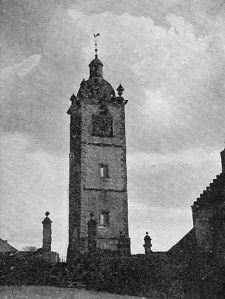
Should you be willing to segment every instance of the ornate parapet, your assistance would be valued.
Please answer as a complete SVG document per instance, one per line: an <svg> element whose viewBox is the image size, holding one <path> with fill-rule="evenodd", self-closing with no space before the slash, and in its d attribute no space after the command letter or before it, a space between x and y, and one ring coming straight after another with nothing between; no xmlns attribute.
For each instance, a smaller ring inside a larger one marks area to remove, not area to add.
<svg viewBox="0 0 225 299"><path fill-rule="evenodd" d="M218 238L217 238L220 228L217 224L218 220L218 216L221 212L225 205L225 173L223 172L216 177L213 181L202 193L192 205L193 223L195 230L197 245L199 249L205 251L209 252L213 252Z"/></svg>
<svg viewBox="0 0 225 299"><path fill-rule="evenodd" d="M222 203L221 204L225 202L225 173L222 173L216 177L210 185L206 187L206 188L193 204L192 207L193 216L194 224L196 218L201 210L204 209L218 208L220 203Z"/></svg>

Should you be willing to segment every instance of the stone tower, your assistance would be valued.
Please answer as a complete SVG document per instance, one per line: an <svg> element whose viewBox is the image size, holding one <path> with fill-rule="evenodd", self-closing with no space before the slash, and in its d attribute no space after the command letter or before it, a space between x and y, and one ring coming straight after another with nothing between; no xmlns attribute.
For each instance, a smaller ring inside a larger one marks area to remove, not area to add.
<svg viewBox="0 0 225 299"><path fill-rule="evenodd" d="M77 97L73 94L71 98L72 105L67 112L70 116L70 134L69 177L69 242L67 255L67 259L71 260L78 255L88 251L88 242L91 238L88 234L88 223L90 218L96 222L96 248L104 250L117 251L121 232L126 244L126 252L130 254L130 242L128 228L127 174L126 159L125 116L125 106L127 102L122 96L123 88L120 84L117 89L118 95L117 97L113 88L103 77L103 65L96 54L94 58L89 65L90 73L89 79L81 82Z"/></svg>
<svg viewBox="0 0 225 299"><path fill-rule="evenodd" d="M48 217L50 213L48 212L46 212L45 215L46 216L45 218L42 222L43 226L43 245L42 247L43 251L51 251L51 240L52 242L51 233L52 233L51 229L51 225L52 221Z"/></svg>

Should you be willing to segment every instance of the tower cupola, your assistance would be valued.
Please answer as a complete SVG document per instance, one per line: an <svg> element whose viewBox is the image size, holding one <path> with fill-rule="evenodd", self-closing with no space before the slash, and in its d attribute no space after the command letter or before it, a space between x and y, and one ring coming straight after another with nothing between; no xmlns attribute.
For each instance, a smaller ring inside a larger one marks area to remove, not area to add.
<svg viewBox="0 0 225 299"><path fill-rule="evenodd" d="M98 55L96 54L94 59L90 62L89 66L90 72L90 78L103 78L103 63L98 59Z"/></svg>

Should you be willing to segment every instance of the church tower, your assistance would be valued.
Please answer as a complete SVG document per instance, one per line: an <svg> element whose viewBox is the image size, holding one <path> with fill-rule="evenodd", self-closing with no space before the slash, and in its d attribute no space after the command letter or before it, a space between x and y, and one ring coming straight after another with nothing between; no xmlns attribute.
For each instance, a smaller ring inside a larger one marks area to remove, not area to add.
<svg viewBox="0 0 225 299"><path fill-rule="evenodd" d="M73 94L71 98L71 106L67 112L70 116L70 143L69 166L69 242L67 256L68 262L78 255L88 251L89 245L88 243L91 239L96 249L107 250L118 252L123 248L123 253L130 254L130 242L128 228L127 172L126 161L125 111L125 106L127 102L122 96L123 88L120 84L117 89L118 93L117 97L113 88L103 77L103 65L96 52L95 57L89 65L89 79L81 82L77 97ZM93 229L89 229L90 223L97 227ZM87 235L94 231L93 236Z"/></svg>

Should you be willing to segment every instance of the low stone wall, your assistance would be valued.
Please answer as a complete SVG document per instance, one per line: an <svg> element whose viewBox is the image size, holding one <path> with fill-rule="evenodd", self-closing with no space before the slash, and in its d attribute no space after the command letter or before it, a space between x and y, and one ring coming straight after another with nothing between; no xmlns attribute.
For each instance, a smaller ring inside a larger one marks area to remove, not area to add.
<svg viewBox="0 0 225 299"><path fill-rule="evenodd" d="M0 285L45 285L61 287L83 287L94 290L157 299L220 299L223 293L225 269L207 266L208 261L204 261L205 257L193 257L188 264L182 265L172 260L170 256L164 253L154 253L148 257L144 255L126 256L116 256L111 253L105 255L101 252L90 255L83 255L76 259L73 264L60 263L52 264L42 259L39 259L31 253L24 255L18 253L0 254Z"/></svg>

